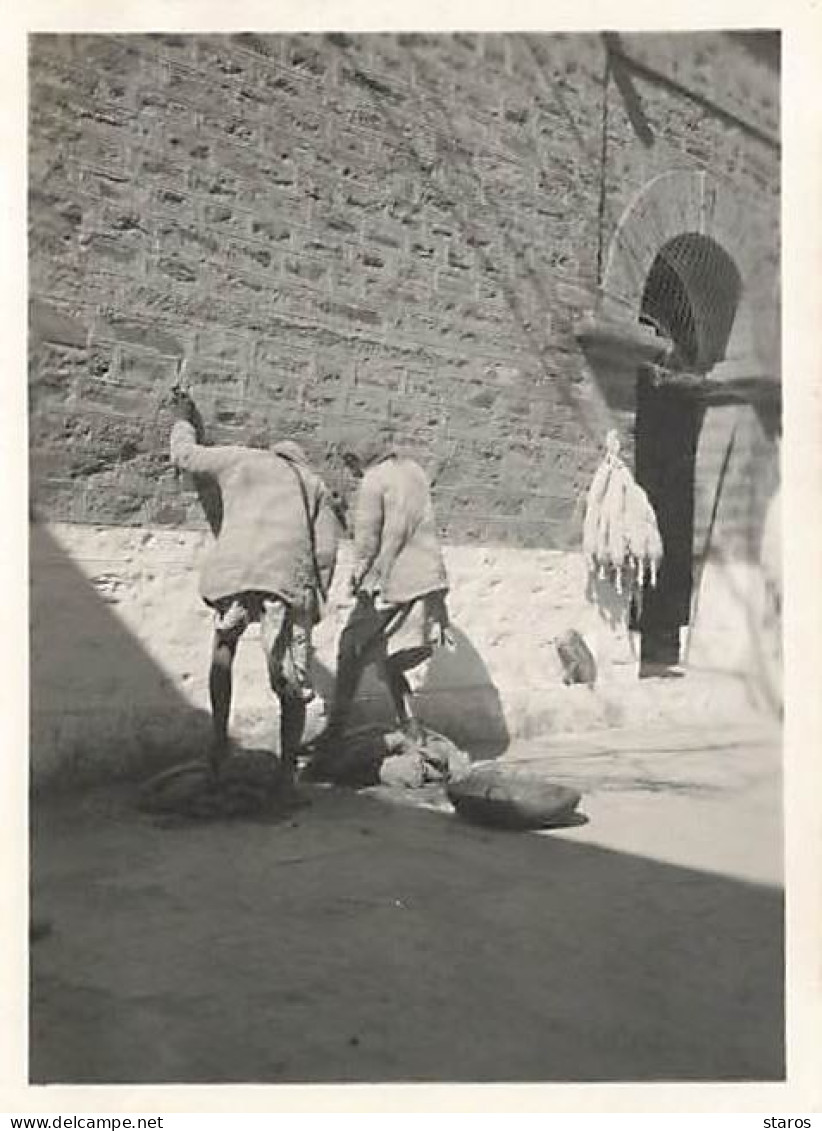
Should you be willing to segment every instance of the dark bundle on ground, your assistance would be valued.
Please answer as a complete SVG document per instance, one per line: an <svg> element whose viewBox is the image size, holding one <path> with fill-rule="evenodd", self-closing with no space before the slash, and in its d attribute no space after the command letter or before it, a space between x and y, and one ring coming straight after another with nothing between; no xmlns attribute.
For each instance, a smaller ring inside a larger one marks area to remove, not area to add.
<svg viewBox="0 0 822 1131"><path fill-rule="evenodd" d="M267 751L243 750L232 754L216 774L206 760L189 762L158 774L142 787L139 804L142 811L156 815L185 817L192 819L208 819L231 818L275 813L293 806L294 799L278 759Z"/></svg>
<svg viewBox="0 0 822 1131"><path fill-rule="evenodd" d="M575 812L582 795L577 791L523 770L490 763L479 763L472 767L468 774L447 786L447 795L459 815L475 823L516 830L522 830L555 827L576 823L581 819Z"/></svg>
<svg viewBox="0 0 822 1131"><path fill-rule="evenodd" d="M366 727L349 733L336 749L325 752L321 760L310 765L306 771L306 778L324 781L351 788L364 788L381 784L406 788L419 788L426 784L454 780L470 768L470 757L446 738L428 729L419 740L412 739L398 731L385 732L375 727Z"/></svg>

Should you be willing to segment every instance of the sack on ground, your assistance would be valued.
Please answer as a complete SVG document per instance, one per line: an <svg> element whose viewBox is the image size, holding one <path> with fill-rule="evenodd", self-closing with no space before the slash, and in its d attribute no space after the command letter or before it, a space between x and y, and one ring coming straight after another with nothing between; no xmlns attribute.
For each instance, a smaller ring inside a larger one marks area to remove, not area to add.
<svg viewBox="0 0 822 1131"><path fill-rule="evenodd" d="M475 764L466 776L449 784L447 788L448 797L459 815L475 823L503 828L521 830L554 827L569 823L581 799L581 794L576 790L513 767L505 767L491 763Z"/></svg>

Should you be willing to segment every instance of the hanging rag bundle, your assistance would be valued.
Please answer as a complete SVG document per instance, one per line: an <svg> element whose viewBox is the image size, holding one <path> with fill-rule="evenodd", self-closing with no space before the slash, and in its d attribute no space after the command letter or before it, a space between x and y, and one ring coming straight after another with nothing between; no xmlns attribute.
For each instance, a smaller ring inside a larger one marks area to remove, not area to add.
<svg viewBox="0 0 822 1131"><path fill-rule="evenodd" d="M610 430L606 439L606 454L595 474L587 496L583 533L583 548L590 567L599 577L612 580L617 592L622 593L626 573L641 589L648 579L652 587L656 586L657 573L663 554L663 546L654 510L645 492L636 482L627 466L619 456L620 446L616 432Z"/></svg>

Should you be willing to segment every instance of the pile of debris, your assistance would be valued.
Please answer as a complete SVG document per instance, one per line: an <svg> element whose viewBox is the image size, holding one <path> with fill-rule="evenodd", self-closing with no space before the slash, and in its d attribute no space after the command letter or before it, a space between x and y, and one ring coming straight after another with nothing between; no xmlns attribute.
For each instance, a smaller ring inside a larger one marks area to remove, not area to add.
<svg viewBox="0 0 822 1131"><path fill-rule="evenodd" d="M580 793L518 768L491 762L471 763L470 756L440 734L428 730L417 741L398 731L385 732L373 726L350 733L339 747L327 753L321 764L309 762L302 770L301 779L357 789L379 786L406 791L441 787L457 814L471 822L511 829L531 829L555 827L574 822ZM278 758L266 750L236 750L216 771L206 759L184 763L153 777L142 788L139 800L141 810L156 816L195 819L220 819L284 815L300 804L300 795L284 772Z"/></svg>

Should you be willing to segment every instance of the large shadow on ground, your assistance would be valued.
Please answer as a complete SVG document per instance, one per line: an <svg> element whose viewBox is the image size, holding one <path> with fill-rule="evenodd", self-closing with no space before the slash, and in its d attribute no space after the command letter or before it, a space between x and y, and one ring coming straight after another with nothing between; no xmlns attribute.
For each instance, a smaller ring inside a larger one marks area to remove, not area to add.
<svg viewBox="0 0 822 1131"><path fill-rule="evenodd" d="M458 626L452 626L456 649L439 648L434 654L418 697L417 709L423 723L448 737L476 758L495 758L507 749L510 739L500 694L481 655L467 634ZM351 725L360 725L372 722L390 726L393 722L390 699L371 667L364 675ZM333 700L334 674L315 659L312 669L313 684L327 704Z"/></svg>
<svg viewBox="0 0 822 1131"><path fill-rule="evenodd" d="M423 718L431 726L465 745L468 750L486 757L497 757L505 751L510 739L499 692L481 655L466 633L457 626L452 626L456 650L439 649L434 655L421 693Z"/></svg>
<svg viewBox="0 0 822 1131"><path fill-rule="evenodd" d="M117 577L103 558L93 564L93 580L89 580L44 526L35 521L30 524L29 548L30 568L30 646L31 770L36 780L43 776L54 782L102 772L112 775L136 766L163 765L185 756L188 741L193 751L201 752L209 732L207 715L186 702L163 671L113 612L117 602Z"/></svg>
<svg viewBox="0 0 822 1131"><path fill-rule="evenodd" d="M783 909L781 891L574 842L572 836L499 833L468 826L453 816L386 804L376 798L318 789L310 806L280 824L226 823L161 829L135 813L131 795L111 792L49 803L34 846L34 875L56 916L56 933L34 950L30 1045L32 1082L102 1084L438 1081L618 1081L773 1080L783 1078Z"/></svg>

